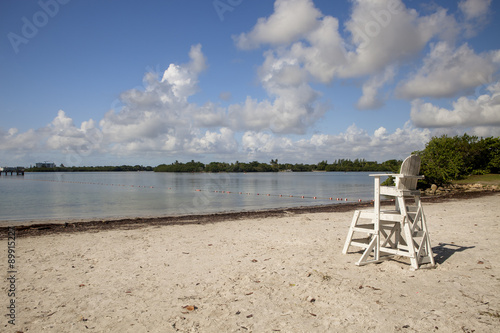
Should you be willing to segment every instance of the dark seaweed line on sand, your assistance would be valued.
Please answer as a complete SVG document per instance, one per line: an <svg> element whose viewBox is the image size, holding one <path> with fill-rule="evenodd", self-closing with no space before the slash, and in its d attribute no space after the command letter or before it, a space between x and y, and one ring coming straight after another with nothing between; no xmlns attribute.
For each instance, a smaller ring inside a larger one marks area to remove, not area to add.
<svg viewBox="0 0 500 333"><path fill-rule="evenodd" d="M185 225L197 224L201 225L222 222L230 220L253 219L285 216L289 214L299 214L325 212L346 212L361 208L372 207L372 203L366 202L360 203L347 203L315 206L307 207L285 208L240 212L219 213L181 216L142 218L129 218L113 220L103 220L61 223L51 222L44 224L22 225L15 225L16 237L27 237L65 233L86 232L97 232L107 230L132 230L152 226ZM499 192L497 191L487 191L469 192L461 191L439 196L428 196L422 197L422 202L437 203L457 199L468 199L491 195ZM7 238L9 226L0 227L0 239ZM390 205L391 201L383 201L382 205Z"/></svg>

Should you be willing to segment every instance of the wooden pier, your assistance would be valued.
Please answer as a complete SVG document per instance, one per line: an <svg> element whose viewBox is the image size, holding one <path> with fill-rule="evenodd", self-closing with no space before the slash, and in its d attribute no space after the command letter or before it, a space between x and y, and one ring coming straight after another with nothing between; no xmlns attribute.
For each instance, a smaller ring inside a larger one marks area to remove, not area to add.
<svg viewBox="0 0 500 333"><path fill-rule="evenodd" d="M7 176L9 172L12 176L15 172L17 176L18 175L23 175L24 177L25 169L26 168L19 166L17 167L8 167L0 168L0 177L4 172Z"/></svg>

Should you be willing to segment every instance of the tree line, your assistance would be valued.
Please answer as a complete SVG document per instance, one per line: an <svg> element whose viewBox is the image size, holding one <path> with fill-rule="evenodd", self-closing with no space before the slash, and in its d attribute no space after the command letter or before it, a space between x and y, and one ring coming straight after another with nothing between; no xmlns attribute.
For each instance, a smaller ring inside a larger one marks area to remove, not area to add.
<svg viewBox="0 0 500 333"><path fill-rule="evenodd" d="M31 167L24 170L30 172L92 172L129 171L152 171L155 169L151 166L147 166L137 165L133 166L129 165L113 166L77 166L67 167L62 164L58 167L50 168L43 168Z"/></svg>
<svg viewBox="0 0 500 333"><path fill-rule="evenodd" d="M191 162L183 163L176 161L170 164L162 164L157 166L153 171L160 172L212 172L216 173L221 172L284 172L288 171L295 172L328 171L339 171L343 172L352 171L389 171L396 172L399 168L401 161L395 160L390 160L382 163L378 163L373 161L367 161L363 159L355 159L354 161L347 159L339 159L330 164L325 160L316 164L308 164L298 163L294 164L286 163L279 163L277 159L272 159L269 163L265 163L254 161L246 163L237 161L235 163L219 162L213 162L206 164L192 160Z"/></svg>

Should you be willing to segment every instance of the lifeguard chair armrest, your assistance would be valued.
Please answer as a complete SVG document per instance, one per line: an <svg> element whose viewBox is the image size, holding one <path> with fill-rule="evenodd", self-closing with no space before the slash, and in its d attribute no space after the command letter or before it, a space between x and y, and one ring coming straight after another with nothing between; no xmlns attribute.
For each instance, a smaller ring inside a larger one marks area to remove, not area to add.
<svg viewBox="0 0 500 333"><path fill-rule="evenodd" d="M426 177L422 175L413 175L395 174L369 174L369 176L375 177L386 176L390 176L398 178L412 178L423 179Z"/></svg>

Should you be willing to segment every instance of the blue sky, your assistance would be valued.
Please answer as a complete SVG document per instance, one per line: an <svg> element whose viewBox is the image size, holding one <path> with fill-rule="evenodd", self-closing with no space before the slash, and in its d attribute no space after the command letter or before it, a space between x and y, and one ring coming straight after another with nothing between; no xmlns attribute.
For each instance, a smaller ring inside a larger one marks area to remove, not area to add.
<svg viewBox="0 0 500 333"><path fill-rule="evenodd" d="M268 161L278 158L280 162L311 163L342 158L362 158L379 161L404 157L413 151L423 149L432 136L471 134L485 137L500 135L500 82L499 1L482 0L442 1L360 0L356 1L296 0L257 1L243 0L188 1L103 1L59 0L16 1L0 1L0 165L30 165L44 160L67 165L109 165L132 164L154 165L179 161Z"/></svg>

